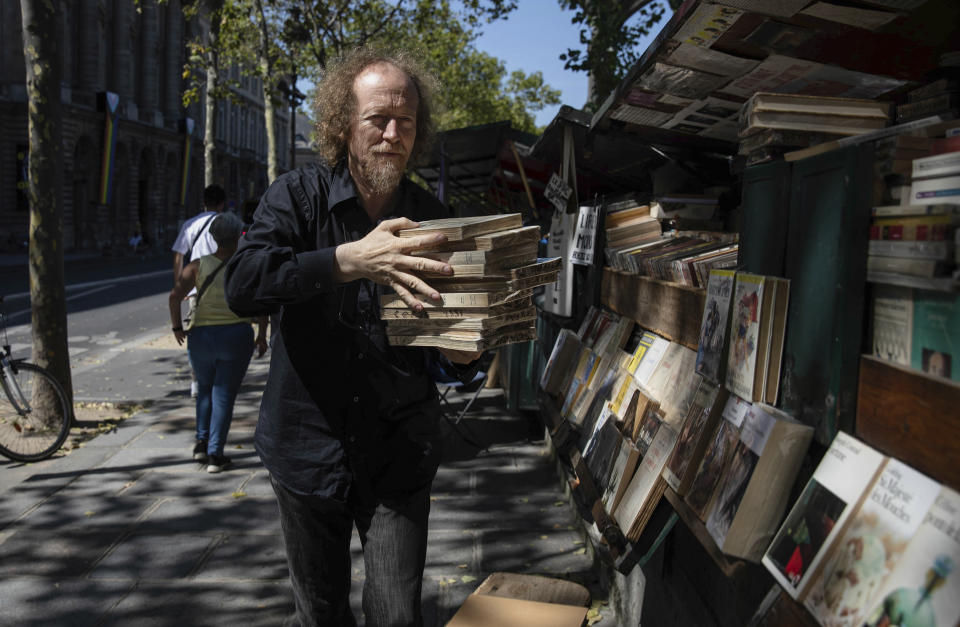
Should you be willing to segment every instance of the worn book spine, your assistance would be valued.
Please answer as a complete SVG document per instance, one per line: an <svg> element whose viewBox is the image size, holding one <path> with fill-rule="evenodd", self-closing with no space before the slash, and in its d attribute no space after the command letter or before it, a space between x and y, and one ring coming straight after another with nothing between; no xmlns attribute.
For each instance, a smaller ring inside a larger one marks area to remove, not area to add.
<svg viewBox="0 0 960 627"><path fill-rule="evenodd" d="M905 122L928 115L940 113L952 110L960 107L960 93L956 92L949 92L919 101L902 104L897 107L897 118L898 122Z"/></svg>
<svg viewBox="0 0 960 627"><path fill-rule="evenodd" d="M445 320L424 318L387 320L387 333L394 335L414 335L420 333L432 333L452 331L488 331L519 322L535 320L537 316L537 308L532 307L492 317L483 318L449 319Z"/></svg>
<svg viewBox="0 0 960 627"><path fill-rule="evenodd" d="M473 340L450 338L442 336L387 336L390 343L395 346L413 346L446 348L454 350L473 351L483 351L515 343L524 342L537 339L535 327L524 330L501 334L488 338Z"/></svg>
<svg viewBox="0 0 960 627"><path fill-rule="evenodd" d="M950 204L930 204L928 205L889 205L873 207L871 211L872 216L879 217L914 216L939 215L945 215L955 213L960 213L960 205Z"/></svg>
<svg viewBox="0 0 960 627"><path fill-rule="evenodd" d="M529 297L512 300L496 306L481 308L428 308L418 312L405 307L381 309L381 320L441 320L472 319L494 317L532 307L532 301Z"/></svg>
<svg viewBox="0 0 960 627"><path fill-rule="evenodd" d="M891 257L901 257L947 261L953 254L953 242L944 241L870 240L868 247L868 254L873 255Z"/></svg>
<svg viewBox="0 0 960 627"><path fill-rule="evenodd" d="M497 292L440 293L442 304L437 305L428 299L421 299L425 309L442 308L482 308L495 306L520 299L532 297L532 290L526 289ZM382 309L398 308L403 309L408 307L397 294L384 294L381 298L381 305Z"/></svg>
<svg viewBox="0 0 960 627"><path fill-rule="evenodd" d="M492 232L522 227L522 216L518 213L489 216L480 216L461 218L449 218L420 221L419 227L397 231L397 236L403 238L416 237L427 234L440 233L446 235L448 241L454 241L463 240Z"/></svg>
<svg viewBox="0 0 960 627"><path fill-rule="evenodd" d="M913 160L912 175L913 179L929 177L937 177L951 175L960 174L960 152L950 152L942 154L934 155Z"/></svg>
<svg viewBox="0 0 960 627"><path fill-rule="evenodd" d="M867 271L892 273L931 278L936 276L943 275L946 271L946 266L943 262L933 259L898 257L890 257L871 255L867 258Z"/></svg>

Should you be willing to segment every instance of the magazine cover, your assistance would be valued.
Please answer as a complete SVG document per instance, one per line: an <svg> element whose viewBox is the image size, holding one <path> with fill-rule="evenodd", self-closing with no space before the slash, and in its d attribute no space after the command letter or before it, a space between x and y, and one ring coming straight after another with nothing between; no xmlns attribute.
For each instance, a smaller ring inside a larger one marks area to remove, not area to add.
<svg viewBox="0 0 960 627"><path fill-rule="evenodd" d="M714 269L710 273L707 287L706 300L701 324L695 370L699 374L712 382L717 383L722 382L722 367L725 363L726 354L724 350L727 333L731 296L733 292L735 271Z"/></svg>
<svg viewBox="0 0 960 627"><path fill-rule="evenodd" d="M763 299L764 276L740 273L736 275L732 307L730 316L728 362L726 377L727 388L736 395L748 400L753 399L753 388L757 358L757 351L760 325L759 321Z"/></svg>

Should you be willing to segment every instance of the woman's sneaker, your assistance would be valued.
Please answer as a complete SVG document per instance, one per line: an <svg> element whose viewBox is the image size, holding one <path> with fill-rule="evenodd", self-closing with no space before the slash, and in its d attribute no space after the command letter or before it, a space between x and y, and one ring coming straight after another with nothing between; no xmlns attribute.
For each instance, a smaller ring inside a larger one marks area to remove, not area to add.
<svg viewBox="0 0 960 627"><path fill-rule="evenodd" d="M200 463L207 463L209 458L207 452L207 441L203 440L197 440L193 450L193 459Z"/></svg>
<svg viewBox="0 0 960 627"><path fill-rule="evenodd" d="M230 466L231 462L230 458L223 455L210 455L207 470L208 473L218 473Z"/></svg>

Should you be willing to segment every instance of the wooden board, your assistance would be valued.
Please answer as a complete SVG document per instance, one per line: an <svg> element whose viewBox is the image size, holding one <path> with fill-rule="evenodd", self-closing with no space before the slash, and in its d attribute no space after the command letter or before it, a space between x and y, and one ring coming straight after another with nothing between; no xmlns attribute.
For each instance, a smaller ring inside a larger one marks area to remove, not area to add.
<svg viewBox="0 0 960 627"><path fill-rule="evenodd" d="M604 268L601 289L602 303L617 312L633 319L642 327L694 350L698 347L700 326L706 295L705 290L621 272L608 268Z"/></svg>
<svg viewBox="0 0 960 627"><path fill-rule="evenodd" d="M591 600L591 595L588 589L581 584L563 579L516 573L494 572L485 579L473 594L481 594L549 603L557 603L576 606L589 607Z"/></svg>
<svg viewBox="0 0 960 627"><path fill-rule="evenodd" d="M683 499L675 491L668 487L664 493L665 497L691 532L699 541L721 571L728 577L734 576L745 564L743 560L727 557L721 552L707 530L703 522L696 516Z"/></svg>
<svg viewBox="0 0 960 627"><path fill-rule="evenodd" d="M861 358L855 433L861 439L882 452L897 458L935 479L955 489L960 489L960 466L956 461L960 456L960 410L960 384L878 359L864 354Z"/></svg>
<svg viewBox="0 0 960 627"><path fill-rule="evenodd" d="M815 427L817 441L828 446L838 430L852 431L855 414L857 370L861 348L868 234L872 201L871 188L874 179L872 145L850 147L801 161L792 165L791 187L784 276L792 281L781 380L781 408L802 422Z"/></svg>

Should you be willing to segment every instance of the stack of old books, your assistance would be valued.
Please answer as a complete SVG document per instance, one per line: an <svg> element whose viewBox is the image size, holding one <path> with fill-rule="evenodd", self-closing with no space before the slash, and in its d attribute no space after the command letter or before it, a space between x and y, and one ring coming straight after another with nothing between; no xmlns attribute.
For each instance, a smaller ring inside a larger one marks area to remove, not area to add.
<svg viewBox="0 0 960 627"><path fill-rule="evenodd" d="M442 304L425 301L423 312L412 311L397 294L383 294L381 301L381 318L387 321L388 342L397 346L428 346L469 351L485 350L508 344L535 339L536 310L532 302L533 288L555 282L560 270L560 258L538 259L539 226L523 227L520 214L497 215L422 221L419 227L398 232L399 237L412 237L433 233L444 233L447 241L429 249L417 250L413 254L449 263L454 275L421 274L421 278L441 294Z"/></svg>
<svg viewBox="0 0 960 627"><path fill-rule="evenodd" d="M739 133L741 140L741 154L747 154L747 164L755 164L775 159L796 148L810 146L841 136L856 135L888 126L891 104L867 99L829 97L757 92L741 108L739 120Z"/></svg>

